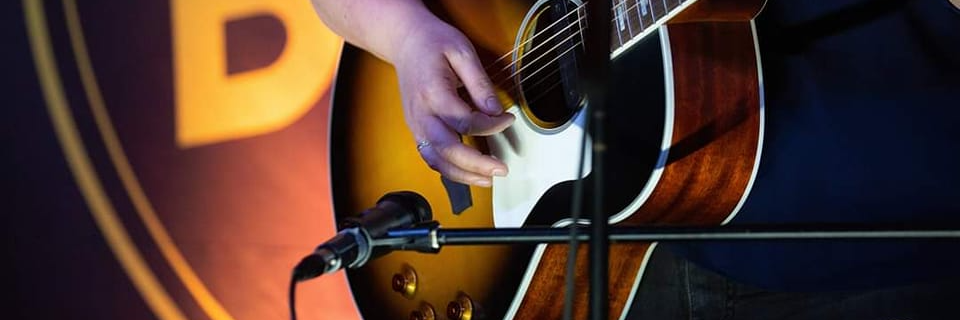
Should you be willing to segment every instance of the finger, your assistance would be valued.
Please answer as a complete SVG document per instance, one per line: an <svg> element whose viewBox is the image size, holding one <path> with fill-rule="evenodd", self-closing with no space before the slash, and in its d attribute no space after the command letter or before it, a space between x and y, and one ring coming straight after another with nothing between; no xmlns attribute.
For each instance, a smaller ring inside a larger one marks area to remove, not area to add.
<svg viewBox="0 0 960 320"><path fill-rule="evenodd" d="M456 182L483 187L490 187L492 184L491 178L461 169L452 163L444 159L434 150L436 150L432 145L420 150L423 158L428 165L434 170L440 173L448 179Z"/></svg>
<svg viewBox="0 0 960 320"><path fill-rule="evenodd" d="M504 163L490 156L484 155L477 150L459 142L458 143L442 144L435 144L433 149L445 160L455 165L459 168L466 171L487 177L494 176L505 176L507 173L507 168Z"/></svg>
<svg viewBox="0 0 960 320"><path fill-rule="evenodd" d="M450 89L446 90L440 90L435 93L431 99L430 108L432 108L435 115L441 119L448 127L461 134L468 135L477 135L482 136L491 135L502 131L508 127L514 122L515 118L512 114L508 113L492 116L472 109Z"/></svg>
<svg viewBox="0 0 960 320"><path fill-rule="evenodd" d="M430 154L435 155L445 162L447 162L466 172L482 176L486 178L494 175L503 176L507 174L507 167L503 162L492 157L485 155L461 142L458 136L437 119L433 119L427 127L427 135L430 142Z"/></svg>
<svg viewBox="0 0 960 320"><path fill-rule="evenodd" d="M507 113L499 116L491 116L478 112L472 111L465 115L458 114L452 115L445 115L437 114L448 127L461 134L472 136L489 136L500 132L507 128L515 121L515 117L511 114Z"/></svg>
<svg viewBox="0 0 960 320"><path fill-rule="evenodd" d="M492 184L491 178L487 176L465 170L444 158L435 145L431 143L422 148L418 149L421 156L430 168L438 172L448 179L456 182L484 187L490 187Z"/></svg>
<svg viewBox="0 0 960 320"><path fill-rule="evenodd" d="M482 66L474 48L468 44L445 52L445 54L452 68L466 88L474 105L481 111L486 114L493 116L499 115L503 113L503 107L496 94L493 84Z"/></svg>
<svg viewBox="0 0 960 320"><path fill-rule="evenodd" d="M511 125L515 120L515 116L509 113L505 113L498 116L491 116L477 112L472 112L469 117L469 126L465 134L473 136L489 136L501 132Z"/></svg>

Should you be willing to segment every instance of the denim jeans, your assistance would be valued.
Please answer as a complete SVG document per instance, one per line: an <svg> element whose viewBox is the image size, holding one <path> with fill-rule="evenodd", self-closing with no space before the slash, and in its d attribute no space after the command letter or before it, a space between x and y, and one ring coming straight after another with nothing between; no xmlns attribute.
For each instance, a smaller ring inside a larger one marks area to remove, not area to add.
<svg viewBox="0 0 960 320"><path fill-rule="evenodd" d="M626 319L664 320L675 319L705 320L764 319L818 319L876 319L893 320L960 319L960 315L956 311L960 305L960 282L956 279L866 291L814 292L773 292L737 282L701 268L672 254L666 248L659 248L654 252Z"/></svg>

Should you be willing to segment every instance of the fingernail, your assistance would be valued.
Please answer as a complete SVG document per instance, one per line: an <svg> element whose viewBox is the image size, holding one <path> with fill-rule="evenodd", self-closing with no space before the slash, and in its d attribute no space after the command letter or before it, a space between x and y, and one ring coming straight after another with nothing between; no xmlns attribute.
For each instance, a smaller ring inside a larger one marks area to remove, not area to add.
<svg viewBox="0 0 960 320"><path fill-rule="evenodd" d="M499 101L495 96L488 97L485 102L487 109L492 112L496 112L493 114L496 115L502 113L502 106Z"/></svg>
<svg viewBox="0 0 960 320"><path fill-rule="evenodd" d="M492 175L495 176L503 177L507 174L506 170L498 168L491 170Z"/></svg>
<svg viewBox="0 0 960 320"><path fill-rule="evenodd" d="M477 186L484 187L490 187L491 185L491 181L488 179L478 179L473 181L473 184Z"/></svg>

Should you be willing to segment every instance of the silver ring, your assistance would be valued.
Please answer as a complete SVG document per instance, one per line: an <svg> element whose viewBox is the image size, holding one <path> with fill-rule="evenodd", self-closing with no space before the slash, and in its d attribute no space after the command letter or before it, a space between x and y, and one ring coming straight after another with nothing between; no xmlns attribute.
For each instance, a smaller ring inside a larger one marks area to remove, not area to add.
<svg viewBox="0 0 960 320"><path fill-rule="evenodd" d="M416 147L418 151L422 150L422 149L431 145L431 143L427 140L421 140L417 142L417 146Z"/></svg>

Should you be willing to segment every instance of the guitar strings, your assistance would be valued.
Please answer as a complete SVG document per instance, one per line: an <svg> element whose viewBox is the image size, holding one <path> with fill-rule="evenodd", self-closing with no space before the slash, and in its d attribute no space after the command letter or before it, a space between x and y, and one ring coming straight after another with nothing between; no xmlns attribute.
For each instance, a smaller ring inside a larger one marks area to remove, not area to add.
<svg viewBox="0 0 960 320"><path fill-rule="evenodd" d="M543 31L535 33L534 35L519 44L512 50L507 52L486 66L485 69L493 68L499 62L510 57L511 55L521 47L527 44L535 38L544 34L557 24L563 21L576 12L578 15L578 19L564 28L564 30L575 25L580 25L580 21L584 20L580 13L585 11L585 6L588 1L586 1L552 23L546 27L545 27ZM643 15L640 11L640 4L646 2L646 6L650 6L654 22L651 24L655 24L658 19L656 17L656 8L649 1L637 0L634 4L624 9L625 12L629 12L630 10L637 9L637 20L641 23L642 28ZM662 1L665 15L671 8L666 4L665 0ZM688 0L678 0L678 6L682 3ZM615 7L611 8L611 12L615 14ZM617 18L613 18L610 22L615 22ZM530 52L532 52L537 48L533 48Z"/></svg>
<svg viewBox="0 0 960 320"><path fill-rule="evenodd" d="M520 87L527 83L528 81L537 80L534 76L541 71L542 71L551 64L557 61L565 54L578 47L583 47L583 41L578 41L569 47L564 49L564 51L560 53L550 61L547 62L542 66L533 72L518 79L513 76L505 78L496 84L497 87L508 93L515 93L519 92ZM543 81L560 69L551 69L551 72L542 77L538 83ZM512 81L515 83L510 83ZM536 85L537 83L532 84Z"/></svg>
<svg viewBox="0 0 960 320"><path fill-rule="evenodd" d="M575 25L579 25L580 18L579 20L575 20L579 23L572 23L557 32L553 34L542 42L538 44L528 51L527 56L531 52L535 52L550 41L559 36L566 31ZM508 64L502 68L495 74L491 74L490 77L493 78L509 70L519 62L513 62L515 63ZM523 43L527 43L533 40L537 35L535 35ZM581 34L582 39L582 29L579 30L576 30L576 32ZM518 45L517 49L512 50L511 53L518 50L520 48ZM569 41L570 36L565 39L561 41ZM546 32L547 31L539 32L538 35ZM538 59L541 57L546 55L542 55L536 58ZM490 65L490 67L494 67L496 65ZM556 21L559 22L560 20Z"/></svg>
<svg viewBox="0 0 960 320"><path fill-rule="evenodd" d="M541 99L545 97L546 97L550 90L552 90L562 83L562 81L553 81L551 86L547 88L531 99L528 99L527 102L528 105L533 105ZM535 86L538 84L543 82L546 78L545 78L533 85ZM558 71L555 71L550 74L555 73Z"/></svg>
<svg viewBox="0 0 960 320"><path fill-rule="evenodd" d="M525 70L536 65L534 63L544 57L549 56L548 54L544 54L535 57L535 58L505 78L499 81L496 85L501 85L519 75ZM583 43L584 40L581 34L580 42L574 43L570 48L562 49L565 51L558 53L554 59L545 63L538 69L529 75L526 76L530 77L531 76L541 69L548 66L552 63L561 58L577 46ZM550 48L550 52L556 52L560 46L566 44L578 34L574 33L564 39L559 43Z"/></svg>
<svg viewBox="0 0 960 320"><path fill-rule="evenodd" d="M539 36L543 35L550 31L549 29L568 18L571 14L578 13L578 19L574 21L561 30L562 31L575 25L580 25L580 22L586 19L579 14L585 11L585 6L587 2L585 2L578 6L546 27L545 27L543 31L538 32L526 40L517 45L513 50L507 52L486 66L485 69L493 68L499 62L510 57L517 50ZM642 26L643 17L642 19L643 14L639 11L642 0L638 0L632 5L623 10L626 12L637 8L637 20L641 22ZM647 3L651 9L653 15L654 25L657 19L656 14L657 10L648 0ZM669 10L667 5L664 1L664 13ZM539 47L535 47L528 52L533 52ZM687 0L678 0L678 5L683 2ZM611 8L611 12L615 12L615 8ZM616 19L615 18L610 20L615 23ZM511 63L508 66L516 63ZM582 30L577 31L582 32Z"/></svg>
<svg viewBox="0 0 960 320"><path fill-rule="evenodd" d="M506 77L500 79L500 75L507 70L518 65L521 59L508 64L493 75L489 77L497 82L496 86L513 96L518 94L522 85L546 67L560 59L566 54L577 47L583 44L582 28L581 28L566 38L559 44L552 46L549 51L534 57L534 59L529 64L522 67ZM487 66L486 70L496 67L496 63L504 59L509 57L521 47L527 44L535 39L539 36L546 34L549 29L562 21L574 13L578 13L578 18L573 22L564 27L560 32L552 33L551 37L536 46L525 54L524 57L529 56L535 51L539 51L547 41L551 40L564 31L571 28L575 25L579 26L585 18L580 16L581 9L585 6L586 2L552 23L542 31L536 33L516 47ZM539 68L531 74L525 76L511 85L507 86L505 85L519 75L534 62L549 54L562 45L569 42L578 33L581 37L580 42L575 43ZM637 1L636 3L624 10L630 11L635 8L639 9L638 5L644 1ZM534 86L544 81L549 76L557 72L555 70L538 81ZM549 90L556 86L559 82L552 85ZM655 12L654 6L651 3L650 7ZM657 22L655 20L651 27ZM616 18L610 21L615 22ZM533 99L527 102L532 103ZM684 1L678 1L679 4ZM537 97L544 96L542 94Z"/></svg>
<svg viewBox="0 0 960 320"><path fill-rule="evenodd" d="M584 18L579 14L585 10L586 2L558 19L546 27L542 31L534 33L531 37L523 41L514 47L514 49L509 51L483 68L490 73L490 69L496 67L497 63L512 56L515 52L532 41L543 35L551 35L551 36L527 52L525 56L530 55L539 49L549 41L558 36L563 32L574 26L580 26ZM561 32L551 32L550 28L552 28L569 17L577 12L578 18L559 31ZM517 65L520 61L514 61L504 66L495 74L491 75L491 78L499 75L503 72ZM575 31L582 34L582 28Z"/></svg>
<svg viewBox="0 0 960 320"><path fill-rule="evenodd" d="M557 24L566 19L574 13L578 13L579 17L579 12L582 7L583 9L586 3L587 2L577 7L570 12L559 18L554 22L543 29L545 30L536 33L528 39L515 46L513 50L507 52L502 56L495 60L484 69L486 69L495 66L497 62L499 62L509 57L516 51L527 44L535 38L541 35L546 34L547 30L553 27ZM567 26L567 29L574 24L572 23ZM578 18L577 23L578 25L581 18Z"/></svg>
<svg viewBox="0 0 960 320"><path fill-rule="evenodd" d="M541 92L531 99L525 99L527 102L527 104L533 104L537 101L546 96L549 92L551 90L563 82L561 81L553 81L551 85L544 90L540 90ZM539 85L544 84L547 79L551 76L559 72L559 69L553 69L552 71L541 78L536 82L531 85L525 87L529 89L535 88ZM519 88L519 86L512 87L511 92L516 95L519 95Z"/></svg>
<svg viewBox="0 0 960 320"><path fill-rule="evenodd" d="M546 64L529 75L520 79L520 80L503 90L515 96L519 96L522 87L524 87L525 82L529 81L538 80L538 81L529 86L525 87L528 89L533 89L539 84L547 80L550 76L559 72L560 68L549 69L552 71L541 78L533 77L538 73L546 68L550 64ZM572 50L582 46L582 42L579 42L573 46L560 54L563 55ZM548 91L563 81L555 81L553 85L548 89L543 91ZM548 63L552 63L556 61L561 57L557 57ZM526 103L530 104L534 101L531 100ZM537 97L544 95L542 94Z"/></svg>

